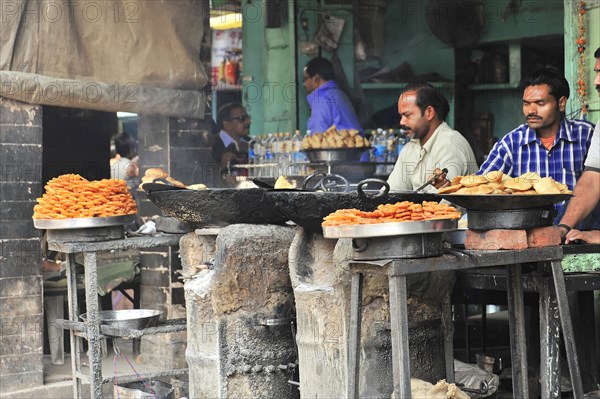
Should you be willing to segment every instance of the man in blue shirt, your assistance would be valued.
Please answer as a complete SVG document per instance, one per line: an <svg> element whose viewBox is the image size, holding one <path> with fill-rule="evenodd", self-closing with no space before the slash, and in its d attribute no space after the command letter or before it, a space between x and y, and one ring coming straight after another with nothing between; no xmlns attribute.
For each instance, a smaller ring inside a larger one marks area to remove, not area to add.
<svg viewBox="0 0 600 399"><path fill-rule="evenodd" d="M345 129L356 129L362 132L362 128L354 111L352 104L346 95L335 82L335 76L333 66L329 60L321 57L317 57L310 60L304 68L303 73L304 86L308 93L307 100L311 109L311 115L309 119L307 128L311 133L324 132L334 124L338 130Z"/></svg>
<svg viewBox="0 0 600 399"><path fill-rule="evenodd" d="M544 68L531 74L521 82L520 87L523 92L523 113L527 121L506 135L496 143L477 174L483 174L491 171L500 170L504 173L513 177L517 177L527 172L536 172L542 177L551 177L556 181L567 185L569 189L573 190L576 182L584 170L584 162L590 146L594 125L586 121L566 119L564 114L569 93L569 85L565 78L552 68ZM564 203L557 207L560 216L564 211Z"/></svg>

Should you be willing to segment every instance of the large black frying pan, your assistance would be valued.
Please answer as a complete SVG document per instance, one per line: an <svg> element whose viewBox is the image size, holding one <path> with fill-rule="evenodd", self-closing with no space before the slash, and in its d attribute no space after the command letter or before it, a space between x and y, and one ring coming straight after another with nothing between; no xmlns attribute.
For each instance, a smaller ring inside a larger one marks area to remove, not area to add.
<svg viewBox="0 0 600 399"><path fill-rule="evenodd" d="M268 198L273 201L278 210L288 218L297 224L312 232L322 232L321 224L324 217L337 210L341 209L354 208L365 211L374 211L378 205L386 203L394 203L404 201L411 201L418 203L425 201L437 201L439 198L437 194L404 192L389 192L389 186L384 181L376 179L368 179L359 183L356 192L321 192L290 190L272 190L267 193ZM384 185L384 191L365 191L361 188L368 183L380 183Z"/></svg>
<svg viewBox="0 0 600 399"><path fill-rule="evenodd" d="M217 189L195 190L180 189L156 183L147 183L142 186L150 200L160 208L167 216L171 216L187 222L202 226L221 226L238 223L259 224L284 224L288 219L279 212L270 198L266 197L266 191L260 188L242 189Z"/></svg>
<svg viewBox="0 0 600 399"><path fill-rule="evenodd" d="M439 196L452 203L470 210L488 211L529 209L544 208L563 201L567 200L573 196L570 194L552 194L520 195L515 194L507 195L495 194L481 195L443 194Z"/></svg>

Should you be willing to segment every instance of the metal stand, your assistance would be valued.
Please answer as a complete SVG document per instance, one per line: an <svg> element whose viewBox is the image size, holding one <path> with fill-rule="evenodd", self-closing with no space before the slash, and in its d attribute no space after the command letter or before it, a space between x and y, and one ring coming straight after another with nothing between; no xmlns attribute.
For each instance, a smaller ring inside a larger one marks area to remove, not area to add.
<svg viewBox="0 0 600 399"><path fill-rule="evenodd" d="M102 385L114 379L102 377L102 360L101 341L103 337L116 335L134 338L138 338L145 334L165 333L186 330L185 322L141 330L120 329L116 331L112 331L104 326L100 326L99 313L97 279L97 251L135 249L178 245L180 236L171 234L152 237L140 237L98 242L68 242L48 241L48 249L69 254L66 264L69 311L69 320L60 320L56 322L70 331L71 359L73 386L73 398L78 399L83 398L82 381L88 381L90 386L91 399L102 399ZM83 253L84 256L87 322L80 322L77 300L76 271L74 257L74 253ZM81 338L85 338L88 342L89 352L89 375L85 375L81 370ZM180 375L186 373L188 369L178 369L165 372L143 374L143 378L153 378L170 375ZM139 380L140 375L120 376L119 381L128 382Z"/></svg>
<svg viewBox="0 0 600 399"><path fill-rule="evenodd" d="M384 274L389 278L390 294L391 341L392 347L394 387L394 397L406 399L411 398L410 371L409 356L406 276L415 273L448 270L462 270L485 267L506 266L508 276L507 289L510 321L513 388L514 397L528 399L525 328L524 323L523 288L520 264L534 262L550 263L553 271L561 323L568 355L569 366L576 399L583 399L583 390L575 350L571 320L567 301L561 262L563 255L560 247L532 248L520 251L484 251L448 250L445 255L433 258L411 259L395 259L371 262L365 261L349 263L353 273L351 288L351 309L349 333L347 397L353 399L358 397L358 374L359 370L361 297L362 273ZM445 357L447 361L453 358L451 345L445 345ZM551 373L553 370L542 370L542 373ZM450 369L447 363L446 370Z"/></svg>

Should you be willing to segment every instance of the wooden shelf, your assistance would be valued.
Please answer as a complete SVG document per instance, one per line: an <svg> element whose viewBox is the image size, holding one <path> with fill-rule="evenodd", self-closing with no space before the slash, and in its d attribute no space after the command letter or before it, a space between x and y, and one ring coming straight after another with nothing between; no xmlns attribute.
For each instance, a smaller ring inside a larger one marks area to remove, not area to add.
<svg viewBox="0 0 600 399"><path fill-rule="evenodd" d="M517 89L518 87L518 83L491 83L487 84L472 84L467 87L471 90L477 91L496 90L510 90Z"/></svg>
<svg viewBox="0 0 600 399"><path fill-rule="evenodd" d="M404 88L409 83L405 82L391 82L387 83L362 83L361 85L363 90L400 90ZM446 88L454 86L454 82L428 82L437 88Z"/></svg>

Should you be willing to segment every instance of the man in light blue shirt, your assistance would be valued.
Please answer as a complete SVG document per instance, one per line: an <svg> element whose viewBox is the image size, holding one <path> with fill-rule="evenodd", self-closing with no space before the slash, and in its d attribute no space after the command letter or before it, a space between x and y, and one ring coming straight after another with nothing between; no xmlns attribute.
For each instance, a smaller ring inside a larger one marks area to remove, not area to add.
<svg viewBox="0 0 600 399"><path fill-rule="evenodd" d="M329 60L321 57L317 57L310 60L304 68L303 73L304 86L308 93L307 100L311 109L311 115L309 119L307 128L311 133L324 132L333 125L338 129L356 129L362 132L362 128L354 111L352 104L346 95L335 82L335 76L333 66Z"/></svg>

